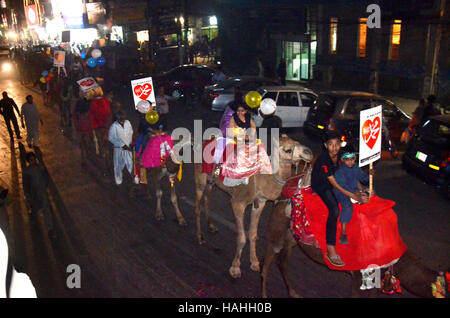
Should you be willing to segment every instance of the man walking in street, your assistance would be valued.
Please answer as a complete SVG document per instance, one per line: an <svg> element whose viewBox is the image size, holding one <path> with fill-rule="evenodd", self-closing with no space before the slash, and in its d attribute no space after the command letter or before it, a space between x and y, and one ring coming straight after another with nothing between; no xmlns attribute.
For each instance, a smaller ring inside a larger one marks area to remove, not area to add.
<svg viewBox="0 0 450 318"><path fill-rule="evenodd" d="M4 98L0 100L0 112L3 116L11 139L13 139L13 132L11 128L11 121L13 124L17 139L22 139L21 134L20 136L20 131L14 111L15 109L19 117L20 116L20 112L17 105L16 104L12 98L8 97L8 96L7 92L2 92L3 97Z"/></svg>
<svg viewBox="0 0 450 318"><path fill-rule="evenodd" d="M114 173L115 181L116 185L121 185L122 183L123 170L125 167L132 176L133 170L133 161L131 148L130 148L132 140L133 130L130 122L126 118L125 112L121 109L116 115L116 121L110 126L108 137L109 141L113 144L114 148L114 155L113 159L114 167Z"/></svg>
<svg viewBox="0 0 450 318"><path fill-rule="evenodd" d="M56 237L53 228L53 222L50 210L50 204L47 192L47 188L49 183L49 177L43 166L37 160L35 153L31 152L28 152L25 158L29 165L23 169L22 177L24 193L29 211L36 216L40 217L41 212L43 216L46 229L48 232L49 238L53 239Z"/></svg>
<svg viewBox="0 0 450 318"><path fill-rule="evenodd" d="M27 143L30 148L38 146L39 138L39 123L44 124L40 116L36 106L33 101L33 97L29 94L26 98L26 103L22 105L21 114L22 126L24 126L24 118L26 123L27 133Z"/></svg>

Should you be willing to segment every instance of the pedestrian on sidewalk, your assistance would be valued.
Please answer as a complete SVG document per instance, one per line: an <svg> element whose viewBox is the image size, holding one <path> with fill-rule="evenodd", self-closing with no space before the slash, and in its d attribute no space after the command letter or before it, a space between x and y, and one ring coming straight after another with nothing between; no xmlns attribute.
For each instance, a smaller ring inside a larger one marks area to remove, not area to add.
<svg viewBox="0 0 450 318"><path fill-rule="evenodd" d="M157 95L155 99L156 101L156 107L159 114L159 124L163 125L163 129L166 131L168 130L168 126L169 106L168 101L171 100L175 100L175 98L171 96L165 95L164 88L165 87L159 87Z"/></svg>
<svg viewBox="0 0 450 318"><path fill-rule="evenodd" d="M286 60L283 58L282 57L278 66L277 73L280 81L280 85L285 86L286 84L286 73L287 75L286 66Z"/></svg>
<svg viewBox="0 0 450 318"><path fill-rule="evenodd" d="M53 229L53 221L50 209L50 204L47 192L47 188L49 183L49 176L42 164L39 163L34 152L28 152L25 158L28 164L23 170L22 176L23 188L28 209L31 214L38 217L42 214L44 219L44 223L50 239L54 239L56 237Z"/></svg>
<svg viewBox="0 0 450 318"><path fill-rule="evenodd" d="M28 95L26 98L26 103L23 104L21 110L21 116L22 126L24 126L24 120L25 120L27 131L27 141L28 147L37 147L39 142L39 123L44 124L40 116L36 106L33 101L32 95Z"/></svg>
<svg viewBox="0 0 450 318"><path fill-rule="evenodd" d="M7 92L2 92L3 99L0 100L0 113L2 114L4 119L11 139L13 139L13 132L11 128L11 122L13 124L17 139L22 139L21 134L20 136L20 131L14 111L15 110L16 111L18 116L20 117L20 112L17 105L13 99L9 97L8 96Z"/></svg>
<svg viewBox="0 0 450 318"><path fill-rule="evenodd" d="M89 101L85 98L81 98L77 103L75 108L74 121L76 129L79 135L80 146L81 158L81 166L84 167L86 166L87 159L91 142L92 141L93 131L89 114Z"/></svg>
<svg viewBox="0 0 450 318"><path fill-rule="evenodd" d="M123 177L123 169L126 168L131 176L133 171L133 162L131 145L133 133L133 129L130 122L126 118L125 112L121 109L116 115L116 121L110 126L108 137L109 141L113 144L114 148L114 155L113 159L114 169L114 173L115 181L116 185L121 185Z"/></svg>

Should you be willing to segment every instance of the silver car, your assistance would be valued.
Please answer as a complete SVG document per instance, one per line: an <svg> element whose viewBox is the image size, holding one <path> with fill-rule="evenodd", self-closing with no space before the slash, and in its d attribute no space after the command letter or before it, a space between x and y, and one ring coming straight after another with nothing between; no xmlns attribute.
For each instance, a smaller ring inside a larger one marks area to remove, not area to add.
<svg viewBox="0 0 450 318"><path fill-rule="evenodd" d="M282 128L297 127L303 127L308 115L310 108L315 105L318 98L318 95L310 89L300 86L266 86L258 88L258 92L262 95L262 99L267 98L273 99L276 103L277 107L275 112L272 117L277 121L278 127ZM256 126L259 127L263 126L264 119L259 112L252 117Z"/></svg>
<svg viewBox="0 0 450 318"><path fill-rule="evenodd" d="M203 98L203 103L209 108L210 106L213 111L224 111L227 106L234 101L235 87L239 87L243 97L250 91L256 91L260 86L277 85L277 82L273 79L255 76L241 76L239 77L232 77L227 79L221 83L205 87Z"/></svg>

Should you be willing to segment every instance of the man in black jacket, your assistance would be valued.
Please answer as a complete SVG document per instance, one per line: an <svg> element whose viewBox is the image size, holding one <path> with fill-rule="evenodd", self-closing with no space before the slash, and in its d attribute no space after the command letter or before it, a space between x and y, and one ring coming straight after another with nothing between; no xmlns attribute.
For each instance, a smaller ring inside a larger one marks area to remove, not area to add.
<svg viewBox="0 0 450 318"><path fill-rule="evenodd" d="M2 92L3 97L4 98L0 100L0 112L3 116L9 133L11 139L13 139L13 132L11 128L11 121L13 124L17 139L22 139L14 110L16 110L16 111L20 118L20 112L17 105L16 104L12 98L8 97L7 92Z"/></svg>

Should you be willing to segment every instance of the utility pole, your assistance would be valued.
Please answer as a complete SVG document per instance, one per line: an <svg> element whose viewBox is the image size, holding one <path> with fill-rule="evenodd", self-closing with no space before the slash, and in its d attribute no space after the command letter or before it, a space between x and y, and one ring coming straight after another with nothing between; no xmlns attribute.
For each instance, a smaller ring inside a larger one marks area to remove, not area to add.
<svg viewBox="0 0 450 318"><path fill-rule="evenodd" d="M184 41L184 62L187 63L189 59L188 54L189 56L189 45L188 40L189 20L189 13L187 9L187 0L184 0L184 32L185 36Z"/></svg>
<svg viewBox="0 0 450 318"><path fill-rule="evenodd" d="M442 33L443 15L445 11L445 0L440 0L439 12L440 16L437 25L432 23L428 24L428 29L426 45L425 64L425 79L424 77L422 96L425 97L431 94L437 94L438 86L437 88L437 83L438 61L440 49L440 45L442 38Z"/></svg>

